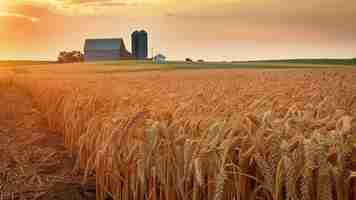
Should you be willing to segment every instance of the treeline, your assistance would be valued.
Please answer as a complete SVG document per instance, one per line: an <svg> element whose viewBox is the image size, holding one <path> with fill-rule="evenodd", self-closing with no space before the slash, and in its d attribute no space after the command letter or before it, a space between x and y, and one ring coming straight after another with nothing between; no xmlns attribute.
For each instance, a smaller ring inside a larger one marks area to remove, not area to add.
<svg viewBox="0 0 356 200"><path fill-rule="evenodd" d="M65 51L61 51L58 56L57 61L60 63L66 63L79 62L83 62L84 60L84 54L79 51L68 51L70 52Z"/></svg>

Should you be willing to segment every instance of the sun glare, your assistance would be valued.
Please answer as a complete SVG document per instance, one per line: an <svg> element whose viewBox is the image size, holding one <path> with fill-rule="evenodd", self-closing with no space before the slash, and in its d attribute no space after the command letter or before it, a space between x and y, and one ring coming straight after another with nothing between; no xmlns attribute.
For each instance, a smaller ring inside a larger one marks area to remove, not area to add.
<svg viewBox="0 0 356 200"><path fill-rule="evenodd" d="M7 12L9 7L9 1L7 0L0 0L0 12Z"/></svg>
<svg viewBox="0 0 356 200"><path fill-rule="evenodd" d="M0 0L0 10L2 10L3 9L5 5L4 0Z"/></svg>

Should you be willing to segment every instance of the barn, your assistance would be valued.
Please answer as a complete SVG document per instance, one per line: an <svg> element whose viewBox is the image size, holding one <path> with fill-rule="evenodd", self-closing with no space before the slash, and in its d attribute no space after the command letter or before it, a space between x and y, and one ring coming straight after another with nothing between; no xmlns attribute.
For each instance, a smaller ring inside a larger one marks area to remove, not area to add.
<svg viewBox="0 0 356 200"><path fill-rule="evenodd" d="M119 38L114 38L112 39L88 39L85 41L84 50L84 59L86 62L97 61L115 60L128 59L132 58L131 54L127 50L124 43L123 39Z"/></svg>

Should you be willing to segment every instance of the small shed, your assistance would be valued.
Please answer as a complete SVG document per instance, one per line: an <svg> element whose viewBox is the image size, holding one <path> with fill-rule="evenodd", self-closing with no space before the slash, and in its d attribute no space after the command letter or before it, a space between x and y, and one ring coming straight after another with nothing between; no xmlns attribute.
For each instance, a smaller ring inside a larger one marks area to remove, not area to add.
<svg viewBox="0 0 356 200"><path fill-rule="evenodd" d="M164 55L160 54L159 54L153 57L153 59L154 63L159 64L161 64L165 62L166 61L166 57Z"/></svg>

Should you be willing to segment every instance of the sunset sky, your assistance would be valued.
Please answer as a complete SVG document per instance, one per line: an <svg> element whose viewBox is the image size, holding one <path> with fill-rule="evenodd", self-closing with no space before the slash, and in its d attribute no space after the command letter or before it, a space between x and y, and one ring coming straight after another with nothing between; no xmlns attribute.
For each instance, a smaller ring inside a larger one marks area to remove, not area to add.
<svg viewBox="0 0 356 200"><path fill-rule="evenodd" d="M0 0L0 59L55 59L60 50L82 50L85 38L123 37L127 48L131 51L130 34L136 29L146 29L149 33L150 40L149 45L154 48L155 53L163 53L170 59L183 59L187 57L210 60L237 60L329 57L333 58L356 57L356 1L351 0L183 0Z"/></svg>

